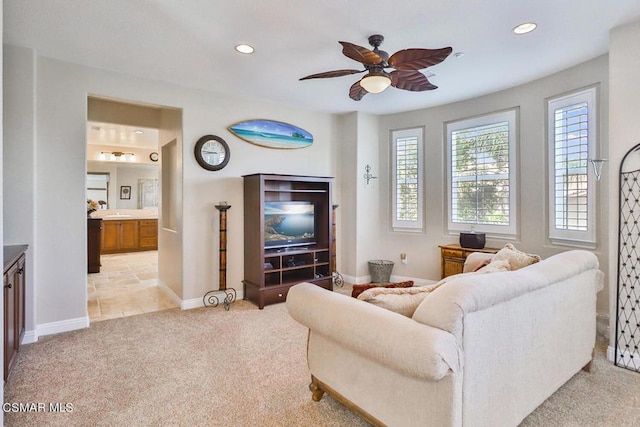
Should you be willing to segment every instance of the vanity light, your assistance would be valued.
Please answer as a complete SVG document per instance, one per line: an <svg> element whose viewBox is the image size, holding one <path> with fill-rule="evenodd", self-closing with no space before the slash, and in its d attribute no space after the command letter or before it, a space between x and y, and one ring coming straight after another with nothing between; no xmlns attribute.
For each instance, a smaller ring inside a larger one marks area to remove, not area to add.
<svg viewBox="0 0 640 427"><path fill-rule="evenodd" d="M116 151L117 152L101 152L99 156L100 161L107 161L107 155L109 155L109 161L121 161L123 162L128 160L134 162L136 159L134 153L128 153ZM128 155L128 159L127 158Z"/></svg>
<svg viewBox="0 0 640 427"><path fill-rule="evenodd" d="M240 53L245 54L250 54L254 53L254 48L251 46L247 44L239 44L235 46L235 50Z"/></svg>
<svg viewBox="0 0 640 427"><path fill-rule="evenodd" d="M537 28L537 24L536 24L532 22L527 22L521 24L517 26L512 30L514 34L521 35L529 33L533 31Z"/></svg>

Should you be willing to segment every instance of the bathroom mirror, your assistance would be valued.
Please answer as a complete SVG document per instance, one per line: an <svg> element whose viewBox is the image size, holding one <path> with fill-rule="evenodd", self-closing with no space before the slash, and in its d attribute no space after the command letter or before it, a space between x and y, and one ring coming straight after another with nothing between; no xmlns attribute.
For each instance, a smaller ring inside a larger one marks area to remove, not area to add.
<svg viewBox="0 0 640 427"><path fill-rule="evenodd" d="M159 166L154 164L138 164L111 162L87 161L87 198L97 201L102 200L106 195L106 209L157 209L159 202ZM97 188L106 180L105 189ZM122 188L128 190L123 193Z"/></svg>

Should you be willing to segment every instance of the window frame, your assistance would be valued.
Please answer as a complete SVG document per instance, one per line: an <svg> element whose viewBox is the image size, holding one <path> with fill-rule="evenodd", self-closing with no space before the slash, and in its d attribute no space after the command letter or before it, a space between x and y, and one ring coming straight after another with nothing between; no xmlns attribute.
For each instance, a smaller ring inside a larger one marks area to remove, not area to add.
<svg viewBox="0 0 640 427"><path fill-rule="evenodd" d="M546 99L547 113L547 146L548 155L547 159L548 177L548 237L552 244L563 245L582 246L594 249L596 242L596 181L588 159L593 158L596 149L598 136L598 91L596 86L575 90L570 93ZM554 166L556 158L555 153L555 110L580 103L587 102L587 162L586 166L587 184L587 230L574 230L556 229L555 224L556 215L555 204L555 170Z"/></svg>
<svg viewBox="0 0 640 427"><path fill-rule="evenodd" d="M390 131L391 165L390 166L391 174L391 225L393 231L404 232L424 232L424 189L425 185L424 170L424 127L414 127L416 128L399 129ZM400 138L417 137L417 206L417 219L414 221L401 220L397 218L397 142Z"/></svg>
<svg viewBox="0 0 640 427"><path fill-rule="evenodd" d="M503 238L516 238L518 231L518 183L517 178L518 112L517 107L506 110L469 118L452 121L445 124L446 141L447 145L446 149L447 157L446 163L447 171L447 225L448 233L455 234L472 230L485 233L489 236ZM480 224L468 222L454 222L452 217L453 211L453 175L452 152L453 144L452 133L456 131L495 124L504 122L508 122L508 154L509 170L508 174L509 186L509 225L501 225Z"/></svg>

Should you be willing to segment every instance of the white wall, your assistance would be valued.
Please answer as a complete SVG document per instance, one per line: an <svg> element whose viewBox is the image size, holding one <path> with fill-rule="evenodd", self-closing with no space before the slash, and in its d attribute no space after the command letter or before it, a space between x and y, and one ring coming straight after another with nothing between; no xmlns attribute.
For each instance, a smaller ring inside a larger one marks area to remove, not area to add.
<svg viewBox="0 0 640 427"><path fill-rule="evenodd" d="M367 260L385 259L379 245L380 213L378 208L380 205L379 178L370 180L368 184L364 178L366 164L371 166L371 174L377 177L380 173L378 145L379 138L378 131L378 121L376 116L359 113L358 118L357 151L357 159L354 165L355 169L357 210L357 234L356 239L358 247L358 256L356 262L356 277L367 276L368 282L369 274Z"/></svg>
<svg viewBox="0 0 640 427"><path fill-rule="evenodd" d="M23 142L32 146L37 154L34 182L19 197L20 203L36 194L33 223L23 225L34 232L36 267L36 325L63 324L82 327L82 319L87 319L85 186L86 156L85 136L88 94L182 109L181 153L183 157L182 188L183 215L179 238L183 245L182 290L182 300L199 299L209 290L217 288L218 255L217 212L213 206L220 200L227 200L232 206L228 215L228 285L242 291L243 262L242 197L242 175L258 172L332 176L334 165L332 142L334 121L331 115L284 107L256 100L235 98L80 66L36 56L36 111L19 118L16 123L7 123L10 130L25 123L35 126L35 138ZM246 143L231 135L226 129L229 124L253 118L266 118L288 122L306 129L314 135L314 144L308 148L296 150L271 150ZM197 164L193 155L193 148L197 139L204 134L217 134L227 141L231 150L231 159L227 168L217 172L206 171ZM32 55L29 49L10 48L6 65L11 72L18 74L32 72L30 68L15 59ZM8 104L25 102L20 92L4 98Z"/></svg>
<svg viewBox="0 0 640 427"><path fill-rule="evenodd" d="M36 195L32 190L35 184L36 153L34 148L35 130L34 126L35 108L35 56L32 52L23 50L10 46L3 46L4 69L3 78L4 99L3 120L5 124L3 131L4 145L4 160L3 181L4 193L2 198L5 212L3 220L4 245L27 244L29 248L26 253L26 288L32 290L35 280L35 233L34 224ZM26 299L25 316L25 326L27 331L33 331L35 324L34 295L32 291L31 298Z"/></svg>
<svg viewBox="0 0 640 427"><path fill-rule="evenodd" d="M374 174L378 173L378 121L376 116L360 113L350 113L339 116L339 127L341 131L339 142L340 151L339 155L341 194L337 216L341 225L337 232L341 250L337 253L338 269L347 281L360 283L368 280L367 259L379 259L378 242L379 214L378 212L379 196L377 180L373 180L367 185L363 177L366 164L370 165Z"/></svg>
<svg viewBox="0 0 640 427"><path fill-rule="evenodd" d="M340 153L338 170L340 175L341 191L342 197L335 199L339 206L336 212L337 222L340 226L337 230L337 240L340 250L337 250L337 270L347 276L356 276L357 256L358 245L356 237L357 219L357 200L355 196L357 192L357 171L353 166L357 161L357 127L358 113L351 113L338 116L338 126L341 131L337 139Z"/></svg>
<svg viewBox="0 0 640 427"><path fill-rule="evenodd" d="M610 193L611 197L608 209L611 220L608 225L608 231L611 238L609 256L609 268L610 286L608 290L610 297L610 343L613 347L615 343L615 328L618 248L619 176L619 169L623 157L630 149L640 142L640 132L638 132L638 120L640 116L640 84L638 84L638 70L640 70L640 21L623 26L614 28L610 33L609 71L610 83L610 117L609 138L611 142L608 157L609 161L604 167L603 174L607 174L610 184Z"/></svg>
<svg viewBox="0 0 640 427"><path fill-rule="evenodd" d="M378 244L382 256L398 262L401 251L407 253L409 262L406 266L395 262L394 275L425 278L436 280L440 278L440 252L438 245L458 242L458 235L448 235L446 229L446 150L445 125L450 121L513 108L518 109L519 115L518 175L519 217L519 232L514 244L520 249L546 257L571 248L552 245L547 237L547 157L545 129L546 113L545 99L598 83L600 99L599 134L600 154L606 158L608 149L608 56L602 56L572 68L525 85L477 98L449 105L380 117L380 157L389 160L389 132L394 129L425 126L426 230L423 234L391 232L389 203L390 198L389 185L390 164L388 160L380 163L380 202L381 236ZM598 213L598 244L595 252L599 257L602 269L607 272L609 260L607 254L609 240L607 227L609 211L606 203L601 203ZM598 199L603 202L608 200L608 180L605 176L598 186ZM602 292L598 300L598 311L605 313L609 310L607 292ZM489 239L486 246L499 248L505 245L504 240Z"/></svg>

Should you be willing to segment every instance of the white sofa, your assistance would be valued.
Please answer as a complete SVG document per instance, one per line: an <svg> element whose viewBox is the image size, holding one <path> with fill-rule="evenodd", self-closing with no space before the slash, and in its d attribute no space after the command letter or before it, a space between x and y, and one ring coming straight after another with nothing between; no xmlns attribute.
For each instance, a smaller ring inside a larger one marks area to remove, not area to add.
<svg viewBox="0 0 640 427"><path fill-rule="evenodd" d="M287 307L291 316L309 329L307 355L312 381L310 387L314 401L320 400L325 391L375 425L404 426L515 426L582 368L590 367L595 343L596 319L596 294L602 287L603 274L599 271L597 257L589 252L576 250L559 254L519 270L486 274L461 274L431 292L420 304L411 318L357 299L329 291L309 283L299 284L289 289Z"/></svg>

